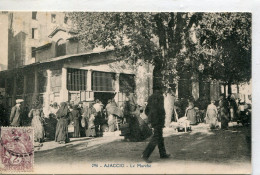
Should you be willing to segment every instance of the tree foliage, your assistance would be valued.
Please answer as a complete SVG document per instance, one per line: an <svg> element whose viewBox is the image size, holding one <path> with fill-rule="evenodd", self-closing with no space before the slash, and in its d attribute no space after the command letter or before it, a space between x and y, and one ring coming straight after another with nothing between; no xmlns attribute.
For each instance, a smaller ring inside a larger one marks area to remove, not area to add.
<svg viewBox="0 0 260 175"><path fill-rule="evenodd" d="M176 84L180 78L185 77L185 78L197 75L204 79L215 79L235 83L249 80L251 76L251 14L247 13L165 13L116 12L114 13L99 12L74 12L68 14L78 32L78 36L87 48L104 47L114 47L116 54L131 63L137 63L139 58L155 65L154 74L155 80L157 80L170 89L172 84Z"/></svg>

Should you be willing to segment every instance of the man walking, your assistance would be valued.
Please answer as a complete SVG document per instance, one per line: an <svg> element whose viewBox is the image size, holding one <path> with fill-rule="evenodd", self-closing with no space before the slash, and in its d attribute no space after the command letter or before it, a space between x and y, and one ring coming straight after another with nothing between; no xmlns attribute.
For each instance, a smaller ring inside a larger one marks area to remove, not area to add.
<svg viewBox="0 0 260 175"><path fill-rule="evenodd" d="M13 107L12 108L10 116L10 125L12 126L16 126L16 127L20 126L20 124L21 116L23 112L21 108L21 103L24 101L21 99L17 99L16 101L16 105Z"/></svg>
<svg viewBox="0 0 260 175"><path fill-rule="evenodd" d="M164 99L162 92L160 91L160 87L155 87L154 90L154 94L149 97L147 107L146 105L145 113L148 117L148 120L154 130L154 133L149 143L144 151L142 155L142 158L145 162L150 163L149 157L157 145L158 145L160 156L160 158L169 158L171 154L166 154L166 153L163 136L163 129L165 121Z"/></svg>

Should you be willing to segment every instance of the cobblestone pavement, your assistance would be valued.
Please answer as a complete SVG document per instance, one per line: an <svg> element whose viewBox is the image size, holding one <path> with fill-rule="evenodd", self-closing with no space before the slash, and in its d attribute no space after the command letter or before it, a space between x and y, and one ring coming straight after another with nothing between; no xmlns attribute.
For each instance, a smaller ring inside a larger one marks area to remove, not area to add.
<svg viewBox="0 0 260 175"><path fill-rule="evenodd" d="M185 133L183 132L176 133L174 129L165 129L164 133L166 149L171 155L170 159L163 160L159 158L158 148L156 149L150 157L153 163L149 164L143 162L140 156L145 147L148 143L149 139L143 142L127 142L123 141L123 137L115 136L119 133L112 134L104 137L91 139L92 138L85 138L71 139L71 142L65 145L61 145L55 142L45 142L43 146L39 150L35 148L35 170L48 173L78 173L113 173L117 172L126 173L204 173L241 173L251 173L251 168L250 127L244 127L235 125L231 123L229 130L224 131L220 130L209 131L207 125L202 124L192 127L192 132Z"/></svg>

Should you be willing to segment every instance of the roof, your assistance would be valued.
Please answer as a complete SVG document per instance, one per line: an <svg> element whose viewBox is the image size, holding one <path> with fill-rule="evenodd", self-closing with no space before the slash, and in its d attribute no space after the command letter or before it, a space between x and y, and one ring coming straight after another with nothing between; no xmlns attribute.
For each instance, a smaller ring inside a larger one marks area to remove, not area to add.
<svg viewBox="0 0 260 175"><path fill-rule="evenodd" d="M32 64L38 64L52 62L58 61L70 58L76 57L89 55L94 54L98 54L108 52L114 51L112 50L106 49L108 50L96 51L92 51L83 53L75 54L61 56L57 57L47 60L34 63ZM31 63L30 65L32 65Z"/></svg>
<svg viewBox="0 0 260 175"><path fill-rule="evenodd" d="M60 27L58 27L54 29L48 37L51 38L59 31L67 32L73 34L77 34L77 32L71 29L67 29Z"/></svg>
<svg viewBox="0 0 260 175"><path fill-rule="evenodd" d="M47 48L51 46L52 44L53 43L48 43L46 44L45 44L34 49L33 51L35 51Z"/></svg>
<svg viewBox="0 0 260 175"><path fill-rule="evenodd" d="M0 71L0 73L8 72L11 71L16 70L27 67L41 64L45 63L49 63L63 60L70 58L82 56L85 56L95 54L99 54L113 51L113 49L104 49L102 50L92 51L78 54L74 54L61 56L57 57L51 59L38 62L37 62L30 64L21 66L17 68L10 69L2 71Z"/></svg>

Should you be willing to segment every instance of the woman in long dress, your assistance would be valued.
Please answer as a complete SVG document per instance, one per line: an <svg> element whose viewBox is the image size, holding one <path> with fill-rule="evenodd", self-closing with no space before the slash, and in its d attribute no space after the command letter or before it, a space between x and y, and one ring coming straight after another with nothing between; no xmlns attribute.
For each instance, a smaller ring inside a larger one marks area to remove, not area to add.
<svg viewBox="0 0 260 175"><path fill-rule="evenodd" d="M206 121L209 125L211 130L212 129L215 129L217 125L217 117L218 113L217 108L214 104L216 102L213 100L212 99L211 104L208 105L206 113Z"/></svg>
<svg viewBox="0 0 260 175"><path fill-rule="evenodd" d="M43 124L44 118L42 109L40 103L37 101L36 100L33 104L33 108L30 111L28 115L28 117L32 118L31 126L34 128L34 141L37 142L42 143L44 139L44 129Z"/></svg>
<svg viewBox="0 0 260 175"><path fill-rule="evenodd" d="M87 107L85 113L84 111L83 116L87 122L86 131L86 137L94 137L96 136L95 125L94 121L97 114L95 108L93 106L93 102L89 102L89 106Z"/></svg>
<svg viewBox="0 0 260 175"><path fill-rule="evenodd" d="M71 115L74 128L74 130L73 137L77 138L80 137L80 127L79 129L80 121L80 113L78 109L78 105L74 105L73 108L72 112L71 110Z"/></svg>
<svg viewBox="0 0 260 175"><path fill-rule="evenodd" d="M129 119L130 134L130 138L129 136L130 141L139 141L143 140L141 132L141 127L139 121L143 121L142 120L140 117L140 109L137 103L137 100L135 95L133 94L128 94L127 98L128 98L126 105L129 105L128 109L129 109Z"/></svg>
<svg viewBox="0 0 260 175"><path fill-rule="evenodd" d="M58 121L56 129L55 140L55 141L61 143L59 144L64 144L68 142L69 142L68 131L68 125L70 116L70 112L69 110L66 102L62 102L61 105L60 109L57 112L57 116L56 114Z"/></svg>

